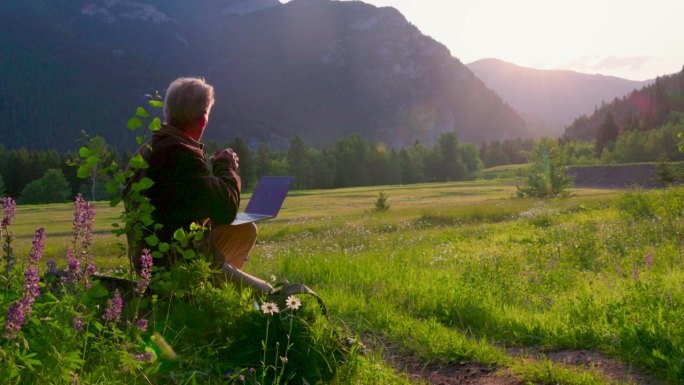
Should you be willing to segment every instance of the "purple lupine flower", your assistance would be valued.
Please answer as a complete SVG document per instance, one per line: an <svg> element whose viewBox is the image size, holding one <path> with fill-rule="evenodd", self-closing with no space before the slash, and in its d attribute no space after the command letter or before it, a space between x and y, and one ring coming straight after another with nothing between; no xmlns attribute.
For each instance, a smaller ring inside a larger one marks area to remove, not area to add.
<svg viewBox="0 0 684 385"><path fill-rule="evenodd" d="M10 305L8 309L8 316L7 314L5 329L8 332L2 335L5 338L13 338L16 332L20 330L22 325L25 321L24 310L23 305L21 301L17 301Z"/></svg>
<svg viewBox="0 0 684 385"><path fill-rule="evenodd" d="M75 286L79 279L81 274L80 269L80 260L74 257L74 250L70 247L66 247L67 259L68 279L69 285Z"/></svg>
<svg viewBox="0 0 684 385"><path fill-rule="evenodd" d="M3 218L1 223L0 221L0 227L6 229L12 223L16 216L16 202L10 197L2 197L2 202Z"/></svg>
<svg viewBox="0 0 684 385"><path fill-rule="evenodd" d="M96 271L90 250L92 243L92 231L95 215L93 205L84 200L80 193L74 200L74 210L73 233L74 238L72 242L75 254L81 255L81 266L84 270L80 276L84 281L86 287L88 288L92 285L89 281L89 277Z"/></svg>
<svg viewBox="0 0 684 385"><path fill-rule="evenodd" d="M53 260L48 260L46 264L47 266L47 268L46 273L49 274L53 275L57 273L58 272L57 263Z"/></svg>
<svg viewBox="0 0 684 385"><path fill-rule="evenodd" d="M83 319L77 316L74 316L72 319L72 327L77 331L81 332L84 330L84 326Z"/></svg>
<svg viewBox="0 0 684 385"><path fill-rule="evenodd" d="M136 327L140 330L144 332L146 332L148 328L148 321L144 318L140 318L140 319L136 321Z"/></svg>
<svg viewBox="0 0 684 385"><path fill-rule="evenodd" d="M34 302L36 297L40 295L39 283L39 279L38 269L30 267L25 272L24 291L22 301L25 307L25 312L27 316L30 314L31 307Z"/></svg>
<svg viewBox="0 0 684 385"><path fill-rule="evenodd" d="M150 351L146 351L145 353L139 354L130 353L130 354L134 359L134 360L148 363L152 361L154 357L153 353Z"/></svg>
<svg viewBox="0 0 684 385"><path fill-rule="evenodd" d="M110 321L117 321L120 319L123 307L123 301L117 288L114 293L114 297L108 300L108 304L105 310L105 312L102 316L103 319Z"/></svg>
<svg viewBox="0 0 684 385"><path fill-rule="evenodd" d="M151 255L149 249L143 249L143 253L140 258L141 267L140 274L140 279L138 282L136 289L137 294L141 296L144 294L150 282L151 278L151 269L153 266L153 259Z"/></svg>
<svg viewBox="0 0 684 385"><path fill-rule="evenodd" d="M647 268L650 269L652 268L653 264L653 255L651 252L644 257L644 262Z"/></svg>
<svg viewBox="0 0 684 385"><path fill-rule="evenodd" d="M32 242L32 247L31 251L29 255L29 264L34 266L38 266L37 265L42 256L44 248L45 232L44 228L41 227L36 229Z"/></svg>
<svg viewBox="0 0 684 385"><path fill-rule="evenodd" d="M632 271L632 277L635 281L639 279L639 272L636 266L635 266Z"/></svg>

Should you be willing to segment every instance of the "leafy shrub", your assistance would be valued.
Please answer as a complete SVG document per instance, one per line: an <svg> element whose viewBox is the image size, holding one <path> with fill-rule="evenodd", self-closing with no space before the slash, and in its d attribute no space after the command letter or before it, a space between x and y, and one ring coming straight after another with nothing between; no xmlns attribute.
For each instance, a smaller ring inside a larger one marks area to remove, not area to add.
<svg viewBox="0 0 684 385"><path fill-rule="evenodd" d="M380 212L389 210L390 206L387 202L388 197L385 193L381 191L378 196L375 202L375 210L376 212Z"/></svg>
<svg viewBox="0 0 684 385"><path fill-rule="evenodd" d="M71 191L67 180L61 170L57 169L48 169L42 177L27 184L22 191L19 199L19 203L26 204L61 203L67 201Z"/></svg>
<svg viewBox="0 0 684 385"><path fill-rule="evenodd" d="M527 181L525 185L518 188L517 194L521 197L538 197L542 198L551 197L555 197L566 194L566 190L572 183L572 178L565 176L566 168L564 165L563 155L558 145L554 140L547 138L542 138L536 146L533 154L532 163L528 170Z"/></svg>

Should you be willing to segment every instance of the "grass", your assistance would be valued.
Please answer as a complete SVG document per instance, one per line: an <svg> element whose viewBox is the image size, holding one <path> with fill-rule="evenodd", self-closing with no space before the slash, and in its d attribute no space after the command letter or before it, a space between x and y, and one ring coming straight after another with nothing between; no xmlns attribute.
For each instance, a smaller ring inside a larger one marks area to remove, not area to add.
<svg viewBox="0 0 684 385"><path fill-rule="evenodd" d="M475 361L495 366L522 379L549 384L603 384L616 382L588 368L574 368L549 361L530 361L507 354L507 347L533 347L545 350L586 349L599 351L672 385L684 381L684 309L684 279L682 237L684 226L684 192L681 188L660 192L623 192L594 189L573 189L570 198L551 201L512 199L516 188L514 179L292 192L277 219L260 223L259 239L245 270L264 278L272 275L309 285L323 297L335 323L346 325L366 339L387 341L398 349L426 360L448 362ZM26 254L34 227L46 226L50 256L63 259L63 249L69 240L71 207L67 205L19 207L15 230L17 254ZM97 265L112 270L126 265L125 260L109 257L118 253L116 238L105 233L117 210L97 205L96 238ZM351 383L406 383L406 377L387 366L378 355L361 357ZM380 191L387 193L390 210L376 213L373 205Z"/></svg>

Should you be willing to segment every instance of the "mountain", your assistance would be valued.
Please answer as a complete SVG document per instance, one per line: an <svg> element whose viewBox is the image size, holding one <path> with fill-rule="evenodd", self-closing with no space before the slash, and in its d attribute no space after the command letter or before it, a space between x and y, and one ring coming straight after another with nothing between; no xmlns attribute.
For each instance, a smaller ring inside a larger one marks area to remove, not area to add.
<svg viewBox="0 0 684 385"><path fill-rule="evenodd" d="M431 145L441 132L456 130L461 141L472 142L529 136L523 120L441 44L424 35L394 8L373 6L360 2L339 2L324 0L295 0L283 5L278 0L61 0L4 0L0 6L0 112L1 142L7 146L73 148L81 130L104 137L119 148L133 143L125 134L125 123L137 105L145 103L144 94L163 90L174 77L190 75L203 76L216 87L217 101L210 119L209 140L224 141L241 134L252 144L268 140L276 147L284 147L293 135L299 135L315 147L325 147L340 137L356 133L391 146L402 146L419 140Z"/></svg>
<svg viewBox="0 0 684 385"><path fill-rule="evenodd" d="M580 115L590 113L604 102L611 101L645 85L652 83L652 81L635 81L609 76L585 74L566 70L542 70L522 67L497 59L483 59L467 65L470 69L522 116L530 129L540 136L560 136L564 128Z"/></svg>
<svg viewBox="0 0 684 385"><path fill-rule="evenodd" d="M620 98L616 98L611 102L603 105L590 115L583 115L574 120L565 130L564 136L571 139L579 139L588 140L596 138L600 127L605 123L609 113L612 118L619 133L634 130L645 131L659 127L669 122L677 122L684 119L684 68L678 73L656 78L653 84L643 87Z"/></svg>

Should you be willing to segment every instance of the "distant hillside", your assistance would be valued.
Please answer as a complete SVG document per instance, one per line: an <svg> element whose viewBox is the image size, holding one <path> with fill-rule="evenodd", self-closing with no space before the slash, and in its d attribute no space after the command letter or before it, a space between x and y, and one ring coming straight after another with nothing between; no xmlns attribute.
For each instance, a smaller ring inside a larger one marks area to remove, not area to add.
<svg viewBox="0 0 684 385"><path fill-rule="evenodd" d="M496 92L525 119L528 127L538 135L560 136L564 128L580 115L590 113L604 101L609 102L649 83L649 82L633 81L609 76L585 74L566 70L543 70L527 68L496 59L484 59L468 64L468 67L492 89Z"/></svg>
<svg viewBox="0 0 684 385"><path fill-rule="evenodd" d="M608 113L612 114L615 123L619 132L624 132L630 130L649 130L664 125L676 113L684 114L684 66L681 72L667 76L658 77L653 84L634 91L627 95L620 98L616 98L610 103L604 105L591 115L581 116L566 128L564 136L570 138L587 140L596 138L599 127L603 124Z"/></svg>
<svg viewBox="0 0 684 385"><path fill-rule="evenodd" d="M175 76L202 75L217 88L217 100L207 138L224 142L238 133L254 144L265 140L282 147L296 133L315 146L325 146L342 136L358 133L371 140L398 147L419 140L431 144L442 132L456 130L461 141L477 142L528 136L524 121L441 44L424 35L394 8L379 8L360 2L335 2L324 0L294 0L282 6L278 0L115 0L5 0L0 5L0 98L2 145L11 146L72 148L81 130L100 135L119 147L132 143L124 134L126 121L136 106L144 102L144 94L163 89Z"/></svg>

